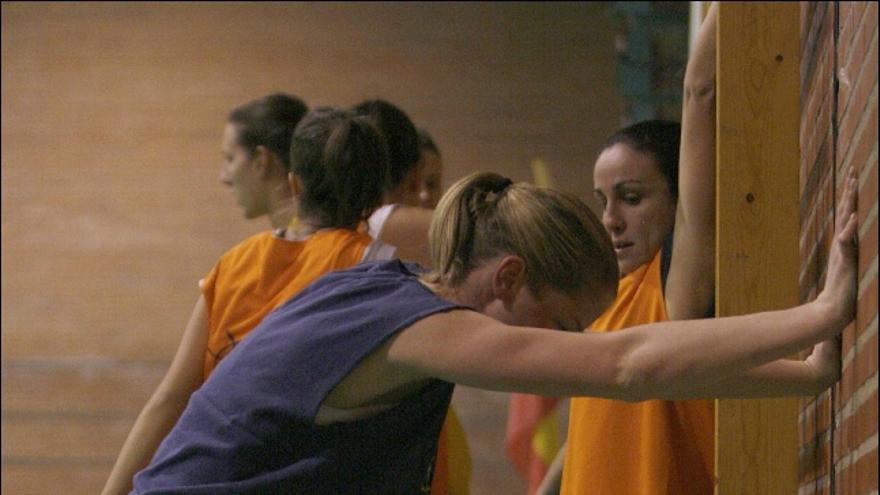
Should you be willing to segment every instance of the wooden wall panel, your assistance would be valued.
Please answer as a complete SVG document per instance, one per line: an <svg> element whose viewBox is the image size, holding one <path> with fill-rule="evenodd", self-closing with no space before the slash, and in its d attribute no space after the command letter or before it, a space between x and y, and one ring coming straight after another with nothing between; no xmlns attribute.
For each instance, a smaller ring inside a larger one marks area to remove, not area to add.
<svg viewBox="0 0 880 495"><path fill-rule="evenodd" d="M798 304L798 228L799 129L800 115L799 90L799 5L795 3L747 2L720 3L718 28L717 149L717 269L716 306L719 317L794 306ZM718 400L716 411L716 473L719 479L716 494L780 495L797 493L797 399L774 399L770 400Z"/></svg>

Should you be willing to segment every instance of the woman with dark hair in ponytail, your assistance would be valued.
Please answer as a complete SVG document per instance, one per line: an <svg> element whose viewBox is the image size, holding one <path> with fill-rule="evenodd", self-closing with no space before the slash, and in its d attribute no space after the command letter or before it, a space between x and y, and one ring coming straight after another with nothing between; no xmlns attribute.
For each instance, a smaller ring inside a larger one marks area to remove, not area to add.
<svg viewBox="0 0 880 495"><path fill-rule="evenodd" d="M387 153L383 138L368 119L340 109L319 108L305 116L287 141L289 187L291 196L287 227L260 233L245 240L225 253L200 283L201 292L177 353L166 375L139 416L121 451L104 493L128 493L135 473L147 464L162 440L175 424L194 391L199 388L228 353L258 325L269 312L296 294L319 276L336 269L348 268L364 260L388 259L394 255L394 248L356 230L380 203L388 169ZM252 201L255 189L237 185L236 190L245 211L258 211L259 201Z"/></svg>
<svg viewBox="0 0 880 495"><path fill-rule="evenodd" d="M487 389L564 396L598 396L626 400L725 396L788 395L824 388L835 380L841 361L815 354L778 374L775 361L838 334L853 317L856 294L855 193L858 180L850 174L842 198L823 291L814 301L792 309L719 319L656 323L608 333L581 333L616 297L619 272L613 245L601 223L580 200L564 193L516 183L495 174L477 173L458 181L441 199L431 224L430 242L433 270L423 274L398 260L373 262L325 275L271 313L220 365L196 393L149 465L135 477L135 493L188 493L409 494L430 492L438 437L455 383ZM729 386L757 369L765 379L761 385Z"/></svg>
<svg viewBox="0 0 880 495"><path fill-rule="evenodd" d="M382 205L373 212L366 223L366 231L373 237L395 246L397 257L405 261L415 262L427 267L431 263L428 245L428 232L434 208L439 198L439 151L431 138L425 133L418 130L404 111L387 100L364 100L353 108L354 113L371 118L386 140L389 151L389 179L385 192ZM466 434L454 407L450 405L439 439L431 495L465 495L469 493L472 467L470 452ZM436 195L429 210L420 204L423 197L430 200L432 195ZM436 187L429 189L425 187L425 177L427 172ZM425 169L433 165L433 170Z"/></svg>

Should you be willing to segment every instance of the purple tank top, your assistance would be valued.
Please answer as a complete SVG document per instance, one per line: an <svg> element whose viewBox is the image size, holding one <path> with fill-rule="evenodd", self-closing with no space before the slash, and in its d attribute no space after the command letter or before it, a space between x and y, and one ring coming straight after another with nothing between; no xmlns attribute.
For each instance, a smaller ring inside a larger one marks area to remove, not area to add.
<svg viewBox="0 0 880 495"><path fill-rule="evenodd" d="M313 419L327 394L365 357L392 336L423 317L462 307L440 298L418 282L416 276L397 260L363 263L351 269L327 274L267 316L217 367L206 382L192 397L180 420L159 447L150 465L134 477L135 494L182 493L412 494L429 493L438 437L453 389L452 383L435 380L387 411L361 420L318 426Z"/></svg>

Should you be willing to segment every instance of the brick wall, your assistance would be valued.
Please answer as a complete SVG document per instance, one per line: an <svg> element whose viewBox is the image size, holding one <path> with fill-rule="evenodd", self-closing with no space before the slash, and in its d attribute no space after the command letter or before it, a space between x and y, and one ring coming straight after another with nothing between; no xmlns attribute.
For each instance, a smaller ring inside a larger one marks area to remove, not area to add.
<svg viewBox="0 0 880 495"><path fill-rule="evenodd" d="M802 301L813 299L822 285L828 247L833 231L833 213L840 187L840 181L848 167L853 166L860 172L859 205L859 299L856 320L843 333L843 374L839 383L821 395L804 401L800 418L800 494L868 495L878 493L877 460L877 144L877 2L803 2L801 20L801 100L802 104L800 189L801 193L800 284Z"/></svg>
<svg viewBox="0 0 880 495"><path fill-rule="evenodd" d="M472 170L497 170L519 180L531 179L530 161L540 155L549 165L557 184L591 198L591 166L602 140L617 127L622 104L614 89L613 35L606 4L485 4L393 3L327 4L312 2L256 3L2 2L2 360L2 494L98 493L136 415L166 369L197 296L196 282L224 250L268 223L244 221L231 193L218 183L221 133L227 112L235 105L277 89L294 92L311 105L350 105L369 97L384 97L398 104L434 135L447 164L446 184ZM480 393L469 409L458 409L466 428L473 424L474 493L513 492L523 485L501 453L506 401Z"/></svg>

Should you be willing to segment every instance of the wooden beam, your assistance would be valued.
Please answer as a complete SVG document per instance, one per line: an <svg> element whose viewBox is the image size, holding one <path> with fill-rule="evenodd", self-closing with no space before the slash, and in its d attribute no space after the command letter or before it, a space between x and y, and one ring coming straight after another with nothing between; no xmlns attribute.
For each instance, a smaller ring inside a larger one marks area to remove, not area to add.
<svg viewBox="0 0 880 495"><path fill-rule="evenodd" d="M793 306L798 304L798 186L800 109L799 94L799 2L724 2L719 4L717 92L717 213L716 306L719 317ZM780 495L797 493L797 427L798 399L719 400L716 409L716 494Z"/></svg>

